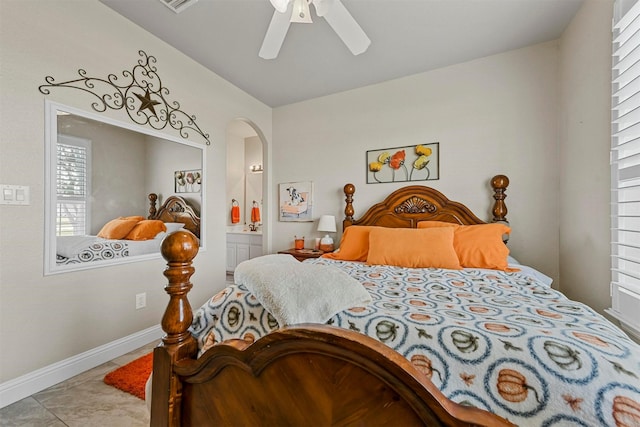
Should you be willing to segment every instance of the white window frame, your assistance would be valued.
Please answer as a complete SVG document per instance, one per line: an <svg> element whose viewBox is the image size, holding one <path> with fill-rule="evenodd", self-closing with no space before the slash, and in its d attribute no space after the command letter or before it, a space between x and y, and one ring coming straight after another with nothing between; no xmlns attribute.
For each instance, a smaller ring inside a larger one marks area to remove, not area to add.
<svg viewBox="0 0 640 427"><path fill-rule="evenodd" d="M84 188L77 196L67 197L62 197L58 191L56 199L56 236L65 236L88 235L91 228L91 205L90 201L91 189L91 180L92 168L91 161L92 157L91 150L91 141L87 139L66 135L58 134L58 145L62 144L70 146L78 147L85 150L85 163ZM60 222L60 211L63 204L67 204L72 205L77 204L82 205L82 209L84 214L82 219L72 220L73 232L62 233L62 228ZM56 185L59 177L56 176ZM56 157L59 164L59 156ZM57 163L56 173L59 167Z"/></svg>
<svg viewBox="0 0 640 427"><path fill-rule="evenodd" d="M611 280L610 287L612 306L605 311L620 321L621 325L626 331L640 339L640 0L616 0L614 8L612 59L612 125L611 158Z"/></svg>

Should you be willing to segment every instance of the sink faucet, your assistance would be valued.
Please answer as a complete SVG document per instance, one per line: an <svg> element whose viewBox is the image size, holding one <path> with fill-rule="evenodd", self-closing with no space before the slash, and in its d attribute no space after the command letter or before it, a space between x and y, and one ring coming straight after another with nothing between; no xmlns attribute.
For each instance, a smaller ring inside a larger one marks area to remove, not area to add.
<svg viewBox="0 0 640 427"><path fill-rule="evenodd" d="M249 230L252 231L257 231L257 227L256 225L252 223L253 224L249 224Z"/></svg>

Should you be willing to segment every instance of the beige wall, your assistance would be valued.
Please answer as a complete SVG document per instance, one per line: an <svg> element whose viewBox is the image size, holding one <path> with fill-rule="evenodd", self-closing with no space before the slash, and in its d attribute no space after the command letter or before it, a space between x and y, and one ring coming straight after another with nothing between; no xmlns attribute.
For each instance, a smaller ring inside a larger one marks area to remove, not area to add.
<svg viewBox="0 0 640 427"><path fill-rule="evenodd" d="M263 173L250 173L249 168L253 165L263 163L262 146L262 142L258 136L245 138L244 178L245 177L244 211L242 215L246 224L251 224L251 212L253 205L253 201L257 201L259 209L263 200L262 191L263 183L262 181Z"/></svg>
<svg viewBox="0 0 640 427"><path fill-rule="evenodd" d="M202 153L198 148L176 143L172 141L151 137L147 137L146 142L145 161L146 165L145 188L145 209L141 215L148 215L149 206L148 193L156 193L158 198L157 207L165 202L167 198L175 194L175 171L180 170L195 170L202 169ZM182 193L178 194L187 201L198 213L201 209L201 193Z"/></svg>
<svg viewBox="0 0 640 427"><path fill-rule="evenodd" d="M147 189L145 183L145 164L146 152L145 135L134 132L128 129L112 126L71 115L58 116L58 125L59 133L82 138L89 140L91 145L91 183L90 190L91 210L90 227L87 234L96 235L107 222L119 216L136 215L146 215L148 210ZM130 185L137 182L142 185Z"/></svg>
<svg viewBox="0 0 640 427"><path fill-rule="evenodd" d="M366 184L365 151L434 142L440 142L440 179L426 183L452 198L465 203L481 218L489 221L493 201L489 181L495 174L506 174L512 180L507 193L508 218L513 228L510 246L515 257L559 280L558 251L559 210L557 181L558 177L557 114L557 92L558 42L549 42L351 91L274 109L273 183L308 180L314 181L314 217L333 213L340 224L344 216L344 196L341 189L348 182L356 185L355 202L356 218L364 213L364 208L405 184ZM293 236L319 237L315 223L273 222L273 250L291 247ZM277 206L272 206L271 213L277 216Z"/></svg>
<svg viewBox="0 0 640 427"><path fill-rule="evenodd" d="M191 303L197 307L224 285L226 208L225 183L226 153L225 140L227 124L239 117L250 119L270 140L271 134L271 109L131 23L96 0L74 1L68 0L44 1L2 1L0 17L0 62L2 66L0 77L0 151L0 183L28 185L31 191L31 204L27 206L0 206L0 379L1 383L158 324L168 300L163 288L166 280L162 274L165 262L161 259L50 276L43 276L44 196L44 100L48 99L91 112L92 97L76 89L55 88L47 97L37 90L49 75L60 81L76 78L81 67L90 75L105 77L110 73L122 76L122 70L130 70L139 60L138 49L156 57L158 72L170 92L169 98L179 102L184 110L197 116L198 125L211 136L212 145L207 148L206 226L207 251L199 255L195 263L194 288L190 295ZM147 308L135 311L135 294L147 292ZM103 115L125 122L131 122L123 112L110 110Z"/></svg>
<svg viewBox="0 0 640 427"><path fill-rule="evenodd" d="M610 280L610 204L610 168L609 164L611 103L611 30L613 0L587 0L583 5L560 40L559 96L560 106L559 137L560 157L559 194L561 207L560 214L560 262L561 290L569 297L586 303L600 312L610 306L609 284Z"/></svg>
<svg viewBox="0 0 640 427"><path fill-rule="evenodd" d="M244 224L244 220L245 208L244 204L245 196L245 173L244 168L245 146L245 139L243 135L235 133L227 132L227 151L226 174L226 191L227 197L224 205L227 212L226 217L226 222L228 226L239 226ZM239 203L241 219L239 223L235 224L232 223L230 214L232 203L234 199Z"/></svg>

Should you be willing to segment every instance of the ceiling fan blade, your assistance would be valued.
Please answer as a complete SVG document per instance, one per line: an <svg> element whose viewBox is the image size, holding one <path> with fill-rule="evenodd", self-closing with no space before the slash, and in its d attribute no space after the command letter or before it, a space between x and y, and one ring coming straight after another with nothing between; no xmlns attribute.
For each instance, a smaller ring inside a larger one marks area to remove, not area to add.
<svg viewBox="0 0 640 427"><path fill-rule="evenodd" d="M320 9L324 17L330 25L354 55L360 54L366 51L371 41L340 0L332 0L325 8Z"/></svg>
<svg viewBox="0 0 640 427"><path fill-rule="evenodd" d="M276 10L274 13L266 33L258 55L264 59L273 59L277 57L290 25L291 6L290 5L285 13L281 13Z"/></svg>
<svg viewBox="0 0 640 427"><path fill-rule="evenodd" d="M334 0L312 0L312 4L314 5L316 12L317 16L323 17L329 9L330 9L334 2Z"/></svg>
<svg viewBox="0 0 640 427"><path fill-rule="evenodd" d="M291 0L270 0L271 3L276 10L281 13L285 13Z"/></svg>

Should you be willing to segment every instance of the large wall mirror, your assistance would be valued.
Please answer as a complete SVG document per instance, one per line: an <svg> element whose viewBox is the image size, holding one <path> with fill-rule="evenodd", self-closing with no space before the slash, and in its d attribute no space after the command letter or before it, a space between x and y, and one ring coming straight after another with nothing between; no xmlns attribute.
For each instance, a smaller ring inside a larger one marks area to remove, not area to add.
<svg viewBox="0 0 640 427"><path fill-rule="evenodd" d="M45 174L45 275L132 262L160 257L160 244L165 234L176 229L193 227L192 220L197 223L201 249L204 249L204 219L205 147L199 144L107 118L97 114L46 101ZM135 233L129 232L123 237L119 236L133 223L122 218L134 220L144 216L144 222ZM157 232L145 221L150 217L164 221L167 230ZM154 216L149 194L157 195L156 208L163 211L163 217Z"/></svg>

